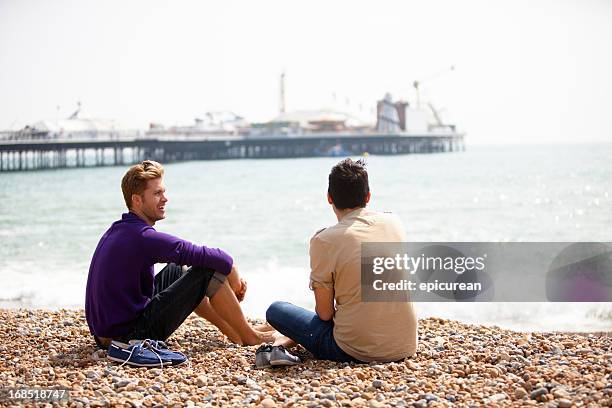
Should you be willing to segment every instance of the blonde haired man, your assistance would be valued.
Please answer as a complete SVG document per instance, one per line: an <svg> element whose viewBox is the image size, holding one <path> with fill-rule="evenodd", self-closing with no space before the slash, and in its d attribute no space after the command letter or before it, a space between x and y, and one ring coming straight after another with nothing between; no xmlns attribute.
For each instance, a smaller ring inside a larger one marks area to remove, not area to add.
<svg viewBox="0 0 612 408"><path fill-rule="evenodd" d="M89 270L86 293L86 317L91 332L99 347L107 348L113 339L126 346L130 340L139 339L166 340L193 311L213 322L234 342L247 345L255 345L269 339L269 334L253 329L246 320L239 305L246 291L246 283L239 278L231 256L220 249L197 245L174 236L156 231L153 227L156 222L165 218L167 198L163 180L164 169L159 163L147 160L130 168L123 177L121 185L124 198L128 211L104 233L94 253ZM154 263L169 263L162 271L154 275ZM192 266L185 271L183 265Z"/></svg>

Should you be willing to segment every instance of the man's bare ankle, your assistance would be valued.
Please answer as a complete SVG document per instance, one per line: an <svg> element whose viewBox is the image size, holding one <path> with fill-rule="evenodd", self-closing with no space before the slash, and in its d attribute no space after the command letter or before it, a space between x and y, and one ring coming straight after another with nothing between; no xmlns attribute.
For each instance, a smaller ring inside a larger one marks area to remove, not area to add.
<svg viewBox="0 0 612 408"><path fill-rule="evenodd" d="M273 343L275 339L274 335L272 335L276 332L272 332L269 331L265 332L257 332L259 339L260 337L261 343Z"/></svg>
<svg viewBox="0 0 612 408"><path fill-rule="evenodd" d="M242 345L245 346L249 346L258 345L264 343L263 339L262 339L258 337L256 337L246 340L244 340Z"/></svg>

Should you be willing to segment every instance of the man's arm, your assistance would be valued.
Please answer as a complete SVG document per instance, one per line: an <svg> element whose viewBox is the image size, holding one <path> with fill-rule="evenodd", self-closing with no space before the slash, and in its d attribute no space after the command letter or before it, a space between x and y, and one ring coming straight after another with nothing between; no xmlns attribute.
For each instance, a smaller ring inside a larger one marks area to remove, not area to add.
<svg viewBox="0 0 612 408"><path fill-rule="evenodd" d="M318 287L313 289L315 297L315 310L317 314L321 320L326 321L332 320L335 312L334 303L334 290L323 287Z"/></svg>
<svg viewBox="0 0 612 408"><path fill-rule="evenodd" d="M171 262L181 265L200 266L213 269L221 273L226 276L230 274L233 263L232 257L221 249L195 245L190 242L171 235L156 231L152 228L148 228L141 232L142 239L142 243L141 247L145 255L149 256L154 263Z"/></svg>
<svg viewBox="0 0 612 408"><path fill-rule="evenodd" d="M310 281L310 288L314 291L315 299L315 310L320 319L324 321L328 321L332 319L335 313L334 302L334 295L333 272L335 268L335 260L330 255L330 251L326 242L321 239L318 235L320 231L310 240L310 264L311 268Z"/></svg>

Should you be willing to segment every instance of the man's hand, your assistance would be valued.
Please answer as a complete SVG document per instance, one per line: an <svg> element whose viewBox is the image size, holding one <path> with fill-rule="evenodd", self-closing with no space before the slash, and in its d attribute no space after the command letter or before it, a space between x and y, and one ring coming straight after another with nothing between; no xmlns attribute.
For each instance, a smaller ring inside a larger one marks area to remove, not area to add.
<svg viewBox="0 0 612 408"><path fill-rule="evenodd" d="M229 275L227 276L227 280L232 290L235 294L240 303L244 298L246 293L247 287L246 281L240 278L240 276L235 265L233 265Z"/></svg>
<svg viewBox="0 0 612 408"><path fill-rule="evenodd" d="M243 298L244 299L247 289L247 283L244 279L240 278L241 285L242 285L240 290L237 292L235 292L237 298L239 302L242 302Z"/></svg>

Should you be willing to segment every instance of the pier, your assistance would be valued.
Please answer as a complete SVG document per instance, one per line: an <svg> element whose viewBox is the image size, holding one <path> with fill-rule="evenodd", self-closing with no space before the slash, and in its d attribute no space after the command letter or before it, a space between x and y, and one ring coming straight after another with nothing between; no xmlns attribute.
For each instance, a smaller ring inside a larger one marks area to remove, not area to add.
<svg viewBox="0 0 612 408"><path fill-rule="evenodd" d="M281 138L242 138L238 137L222 139L162 139L142 138L106 140L62 140L58 139L38 140L0 141L0 172L105 166L128 165L149 159L165 163L193 160L249 159L348 156L367 154L374 155L387 155L456 152L464 150L463 134L427 136L396 134L338 135L329 135L318 134L297 137Z"/></svg>

